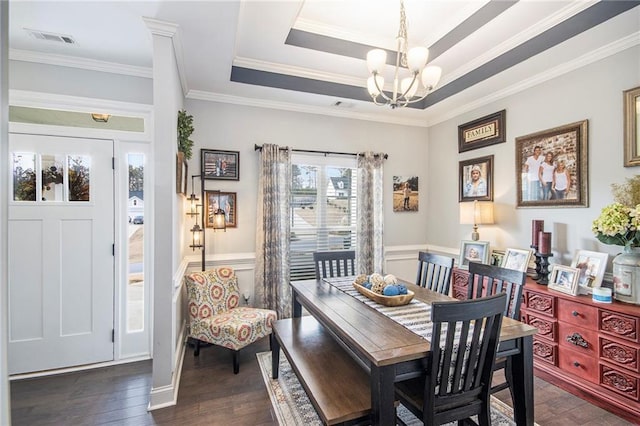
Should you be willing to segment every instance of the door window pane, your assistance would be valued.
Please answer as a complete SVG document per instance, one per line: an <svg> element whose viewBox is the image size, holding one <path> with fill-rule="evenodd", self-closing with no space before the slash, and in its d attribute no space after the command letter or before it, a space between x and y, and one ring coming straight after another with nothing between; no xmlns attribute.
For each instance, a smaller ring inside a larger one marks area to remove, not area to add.
<svg viewBox="0 0 640 426"><path fill-rule="evenodd" d="M90 156L74 155L68 155L68 171L69 193L69 201L90 201Z"/></svg>
<svg viewBox="0 0 640 426"><path fill-rule="evenodd" d="M36 201L36 183L35 160L35 153L13 153L13 201Z"/></svg>
<svg viewBox="0 0 640 426"><path fill-rule="evenodd" d="M42 198L42 201L64 201L64 186L63 182L64 174L64 156L60 155L42 154L41 159Z"/></svg>
<svg viewBox="0 0 640 426"><path fill-rule="evenodd" d="M142 331L144 327L144 296L145 292L144 265L144 220L145 216L144 201L144 154L128 154L128 206L127 210L128 218L128 278L126 294L126 316L127 332Z"/></svg>

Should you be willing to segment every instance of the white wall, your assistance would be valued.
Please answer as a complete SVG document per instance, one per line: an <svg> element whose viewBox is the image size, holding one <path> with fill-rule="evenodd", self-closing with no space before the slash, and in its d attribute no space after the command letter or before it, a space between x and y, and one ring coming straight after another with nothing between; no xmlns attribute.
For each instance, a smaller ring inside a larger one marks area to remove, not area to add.
<svg viewBox="0 0 640 426"><path fill-rule="evenodd" d="M490 105L429 128L429 143L427 162L429 169L427 235L426 241L430 245L458 250L461 239L470 239L471 225L458 225L458 161L494 154L494 188L496 226L480 226L480 239L490 241L491 246L500 249L508 247L527 248L531 243L531 219L545 220L545 230L552 232L553 262L569 264L576 249L594 250L614 254L621 251L621 247L601 245L591 233L591 223L599 214L602 207L612 201L610 183L623 183L625 178L638 174L639 168L623 168L623 91L640 85L640 47L637 46L509 97ZM516 208L516 175L515 138L543 130L579 121L588 119L588 156L589 208ZM458 125L506 108L506 143L458 154L457 140Z"/></svg>

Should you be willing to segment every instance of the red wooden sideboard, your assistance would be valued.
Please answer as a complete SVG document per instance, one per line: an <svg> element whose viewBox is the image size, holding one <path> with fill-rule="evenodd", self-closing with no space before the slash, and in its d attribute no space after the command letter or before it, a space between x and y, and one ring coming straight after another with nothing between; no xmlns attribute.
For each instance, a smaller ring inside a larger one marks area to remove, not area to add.
<svg viewBox="0 0 640 426"><path fill-rule="evenodd" d="M640 422L640 306L615 301L610 304L596 303L587 295L573 296L551 290L528 279L523 294L524 298L521 309L522 321L538 328L539 332L534 337L534 357L535 375L634 423ZM452 275L452 296L461 299L466 299L468 282L468 271L455 268Z"/></svg>

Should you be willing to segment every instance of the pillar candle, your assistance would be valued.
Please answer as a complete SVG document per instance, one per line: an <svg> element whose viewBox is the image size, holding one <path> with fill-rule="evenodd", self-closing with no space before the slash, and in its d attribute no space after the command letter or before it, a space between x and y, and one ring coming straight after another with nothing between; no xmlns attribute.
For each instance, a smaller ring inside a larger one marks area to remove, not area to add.
<svg viewBox="0 0 640 426"><path fill-rule="evenodd" d="M550 254L551 252L551 232L545 232L541 231L538 236L539 250L538 248L539 253L544 254Z"/></svg>
<svg viewBox="0 0 640 426"><path fill-rule="evenodd" d="M539 233L543 231L544 231L544 221L542 220L533 220L532 223L532 245L534 246L538 246L539 240L538 241Z"/></svg>

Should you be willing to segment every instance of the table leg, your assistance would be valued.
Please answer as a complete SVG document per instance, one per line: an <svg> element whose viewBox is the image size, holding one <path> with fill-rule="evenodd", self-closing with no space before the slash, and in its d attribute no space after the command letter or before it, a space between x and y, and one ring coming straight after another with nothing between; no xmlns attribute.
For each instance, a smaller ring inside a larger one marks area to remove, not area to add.
<svg viewBox="0 0 640 426"><path fill-rule="evenodd" d="M293 318L300 318L302 315L302 307L298 299L295 291L292 291L292 304L293 310L292 314Z"/></svg>
<svg viewBox="0 0 640 426"><path fill-rule="evenodd" d="M525 336L520 339L520 352L512 356L511 365L513 376L511 383L511 387L512 395L516 395L513 401L514 405L514 419L517 425L523 425L530 426L534 424L534 406L533 383L533 336Z"/></svg>
<svg viewBox="0 0 640 426"><path fill-rule="evenodd" d="M372 425L377 426L396 425L396 414L394 402L395 398L394 384L395 374L395 365L381 367L371 366L371 379Z"/></svg>
<svg viewBox="0 0 640 426"><path fill-rule="evenodd" d="M275 336L273 332L271 333L270 339L272 355L272 379L278 379L279 371L280 348L280 344L278 340Z"/></svg>

